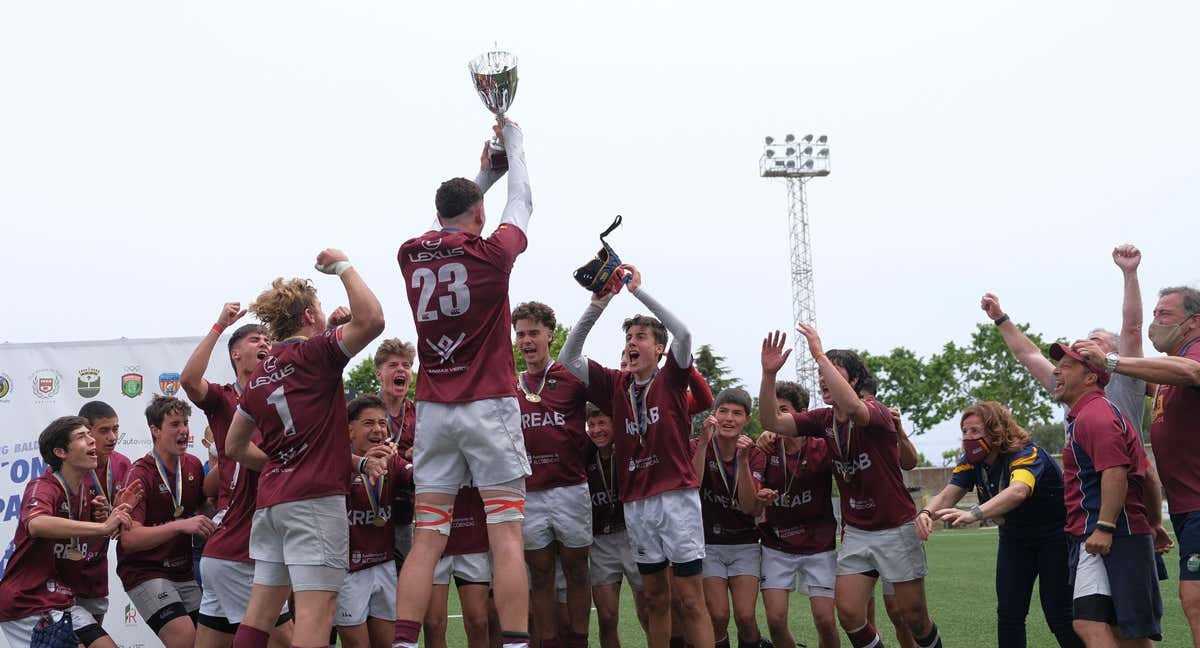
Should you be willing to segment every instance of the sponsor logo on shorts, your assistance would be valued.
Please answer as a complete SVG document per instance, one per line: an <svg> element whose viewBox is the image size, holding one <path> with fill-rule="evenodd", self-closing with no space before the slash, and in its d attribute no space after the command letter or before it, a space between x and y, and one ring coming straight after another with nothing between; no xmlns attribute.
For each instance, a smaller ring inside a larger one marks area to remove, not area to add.
<svg viewBox="0 0 1200 648"><path fill-rule="evenodd" d="M1185 565L1187 569L1191 574L1200 571L1200 554L1193 553L1189 555Z"/></svg>
<svg viewBox="0 0 1200 648"><path fill-rule="evenodd" d="M38 399L47 400L51 400L59 393L61 385L61 375L58 371L51 369L42 369L35 372L30 376L33 393Z"/></svg>
<svg viewBox="0 0 1200 648"><path fill-rule="evenodd" d="M84 398L95 398L100 392L101 386L99 370L94 368L87 368L79 370L77 380L77 391L80 396Z"/></svg>
<svg viewBox="0 0 1200 648"><path fill-rule="evenodd" d="M138 615L136 609L132 603L127 603L125 607L124 622L126 626L135 626L138 622Z"/></svg>
<svg viewBox="0 0 1200 648"><path fill-rule="evenodd" d="M174 397L178 392L180 388L180 382L181 378L179 373L171 372L164 372L159 375L158 379L160 392L165 396Z"/></svg>
<svg viewBox="0 0 1200 648"><path fill-rule="evenodd" d="M0 402L4 402L11 391L11 380L7 374L0 373Z"/></svg>
<svg viewBox="0 0 1200 648"><path fill-rule="evenodd" d="M135 398L142 394L144 380L139 368L135 366L126 368L126 373L121 376L121 391L124 396L131 398Z"/></svg>

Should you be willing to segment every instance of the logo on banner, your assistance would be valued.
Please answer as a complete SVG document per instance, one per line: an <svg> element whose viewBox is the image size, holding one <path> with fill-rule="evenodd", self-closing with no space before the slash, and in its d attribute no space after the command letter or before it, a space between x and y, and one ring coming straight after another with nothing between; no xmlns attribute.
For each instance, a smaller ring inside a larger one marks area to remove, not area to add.
<svg viewBox="0 0 1200 648"><path fill-rule="evenodd" d="M176 395L180 388L180 374L172 372L164 372L158 376L160 393L165 396L172 397Z"/></svg>
<svg viewBox="0 0 1200 648"><path fill-rule="evenodd" d="M137 612L132 603L127 603L125 607L125 613L124 622L126 626L135 626L138 622L138 617Z"/></svg>
<svg viewBox="0 0 1200 648"><path fill-rule="evenodd" d="M78 371L77 390L80 396L86 398L94 398L99 394L101 385L100 380L100 371L94 368L86 368Z"/></svg>
<svg viewBox="0 0 1200 648"><path fill-rule="evenodd" d="M11 380L7 374L0 373L0 402L5 401L11 390Z"/></svg>
<svg viewBox="0 0 1200 648"><path fill-rule="evenodd" d="M124 395L130 398L135 398L141 394L143 390L143 376L139 371L139 367L126 367L126 373L121 376L121 390Z"/></svg>
<svg viewBox="0 0 1200 648"><path fill-rule="evenodd" d="M52 399L59 393L62 379L61 374L55 370L51 369L44 369L34 372L31 376L31 381L34 395L38 398L43 399Z"/></svg>

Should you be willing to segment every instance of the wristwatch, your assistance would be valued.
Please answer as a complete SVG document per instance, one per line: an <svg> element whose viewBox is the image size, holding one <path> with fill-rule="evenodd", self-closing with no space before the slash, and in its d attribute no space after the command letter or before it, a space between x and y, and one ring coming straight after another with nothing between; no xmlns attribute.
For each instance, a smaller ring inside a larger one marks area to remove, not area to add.
<svg viewBox="0 0 1200 648"><path fill-rule="evenodd" d="M1120 356L1115 352L1108 352L1105 357L1106 361L1105 366L1106 371L1110 373L1114 372L1120 360Z"/></svg>
<svg viewBox="0 0 1200 648"><path fill-rule="evenodd" d="M979 521L983 521L986 517L981 509L980 505L976 504L969 510L975 519Z"/></svg>

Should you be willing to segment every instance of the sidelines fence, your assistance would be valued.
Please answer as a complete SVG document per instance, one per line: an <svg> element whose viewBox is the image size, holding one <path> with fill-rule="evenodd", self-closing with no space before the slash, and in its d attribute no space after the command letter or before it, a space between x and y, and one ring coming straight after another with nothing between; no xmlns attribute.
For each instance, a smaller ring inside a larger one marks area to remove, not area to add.
<svg viewBox="0 0 1200 648"><path fill-rule="evenodd" d="M6 548L0 563L0 573L6 568L14 549L12 542L20 513L20 502L26 483L46 471L38 449L37 436L49 421L57 417L76 414L84 401L102 400L114 407L120 418L120 437L116 450L135 461L150 451L151 439L143 411L154 394L174 395L187 401L179 385L179 372L199 341L199 337L32 344L0 344L0 494L4 506L0 529L0 540ZM120 648L140 648L162 645L131 604L115 572L116 558L115 543L110 544L109 562L110 606L103 625ZM227 338L221 338L213 354L206 377L211 381L230 382L234 376L226 351ZM190 451L205 461L208 456L200 441L206 424L203 413L193 406ZM9 645L0 632L0 647Z"/></svg>

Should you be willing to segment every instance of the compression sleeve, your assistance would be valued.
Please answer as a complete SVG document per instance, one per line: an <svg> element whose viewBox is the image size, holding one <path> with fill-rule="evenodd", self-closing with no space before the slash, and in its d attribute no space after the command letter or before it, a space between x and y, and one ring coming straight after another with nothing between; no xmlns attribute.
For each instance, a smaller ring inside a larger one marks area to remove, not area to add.
<svg viewBox="0 0 1200 648"><path fill-rule="evenodd" d="M503 130L508 163L508 197L500 223L510 223L526 233L533 208L531 192L523 145L523 132L510 122L505 125Z"/></svg>
<svg viewBox="0 0 1200 648"><path fill-rule="evenodd" d="M644 286L632 294L645 305L664 325L673 338L670 350L680 368L686 369L692 365L691 350L691 334L687 327L676 317L656 300L647 293Z"/></svg>
<svg viewBox="0 0 1200 648"><path fill-rule="evenodd" d="M486 193L494 183L500 179L505 173L503 170L497 171L489 167L486 171L481 169L474 181L480 188L483 193Z"/></svg>
<svg viewBox="0 0 1200 648"><path fill-rule="evenodd" d="M605 309L612 295L599 299L593 298L575 326L571 328L560 351L557 361L565 366L574 376L582 381L586 387L589 383L589 375L588 358L582 354L583 345L589 332Z"/></svg>

